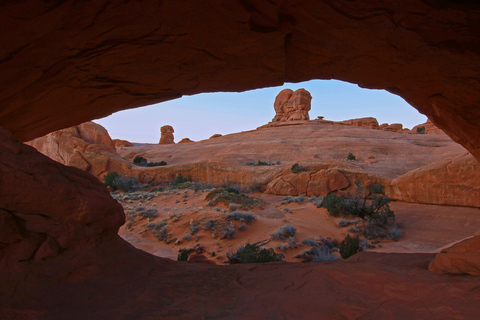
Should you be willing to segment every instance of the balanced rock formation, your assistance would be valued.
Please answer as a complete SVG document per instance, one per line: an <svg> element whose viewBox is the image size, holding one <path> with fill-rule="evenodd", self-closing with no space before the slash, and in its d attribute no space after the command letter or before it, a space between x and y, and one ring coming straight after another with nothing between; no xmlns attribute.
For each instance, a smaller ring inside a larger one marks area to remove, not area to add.
<svg viewBox="0 0 480 320"><path fill-rule="evenodd" d="M159 142L159 144L174 144L174 134L173 136L174 131L173 127L169 125L164 125L166 126L162 126L160 130L161 132L161 136Z"/></svg>
<svg viewBox="0 0 480 320"><path fill-rule="evenodd" d="M429 264L429 271L440 274L450 273L451 274L469 274L475 276L480 277L480 236L476 236L460 242L448 248L443 250L438 254L435 257Z"/></svg>
<svg viewBox="0 0 480 320"><path fill-rule="evenodd" d="M379 125L377 119L373 117L366 117L364 118L359 118L341 121L342 124L355 126L371 128L372 129L379 129Z"/></svg>
<svg viewBox="0 0 480 320"><path fill-rule="evenodd" d="M285 89L280 92L277 96L274 103L274 107L276 114L272 121L273 122L295 121L302 120L310 120L308 112L309 112L311 108L311 102L312 98L310 93L306 90L302 88L295 91L289 89Z"/></svg>
<svg viewBox="0 0 480 320"><path fill-rule="evenodd" d="M116 148L106 129L100 125L90 121L73 127L56 131L26 143L36 148L40 152L52 159L62 164L78 168L95 176L100 178L109 171L116 171L123 172L128 171L131 165L117 154Z"/></svg>
<svg viewBox="0 0 480 320"><path fill-rule="evenodd" d="M133 147L134 145L130 142L126 140L117 139L113 139L113 142L116 148L125 147Z"/></svg>

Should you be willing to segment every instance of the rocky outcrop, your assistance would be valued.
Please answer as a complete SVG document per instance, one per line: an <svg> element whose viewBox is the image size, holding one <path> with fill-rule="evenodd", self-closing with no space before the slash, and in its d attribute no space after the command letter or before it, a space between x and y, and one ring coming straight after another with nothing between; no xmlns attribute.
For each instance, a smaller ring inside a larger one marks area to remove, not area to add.
<svg viewBox="0 0 480 320"><path fill-rule="evenodd" d="M169 125L164 125L166 126L162 126L160 130L161 132L161 136L159 142L159 144L174 144L174 134L173 136L174 131L173 127Z"/></svg>
<svg viewBox="0 0 480 320"><path fill-rule="evenodd" d="M190 140L192 139L186 138L184 138L177 143L190 143L195 141Z"/></svg>
<svg viewBox="0 0 480 320"><path fill-rule="evenodd" d="M35 148L40 152L52 159L65 165L78 168L95 176L100 178L109 171L115 171L124 172L129 170L131 164L119 156L116 151L115 145L105 128L93 122L87 122L80 125L54 132L43 137L32 140L27 143Z"/></svg>
<svg viewBox="0 0 480 320"><path fill-rule="evenodd" d="M113 139L113 142L116 148L126 147L130 147L135 146L132 143L126 140L117 139Z"/></svg>
<svg viewBox="0 0 480 320"><path fill-rule="evenodd" d="M418 133L418 129L422 128L423 126L424 130L425 135L426 134L441 133L445 133L434 124L433 123L430 119L429 120L428 118L426 123L420 124L412 128L412 132L414 133Z"/></svg>
<svg viewBox="0 0 480 320"><path fill-rule="evenodd" d="M373 117L367 117L365 118L359 118L341 121L340 123L347 125L357 126L362 127L366 127L372 129L379 129L379 125L377 119Z"/></svg>
<svg viewBox="0 0 480 320"><path fill-rule="evenodd" d="M403 128L403 125L399 123L396 123L387 125L382 124L382 127L381 125L380 130L388 131L393 132L402 132Z"/></svg>
<svg viewBox="0 0 480 320"><path fill-rule="evenodd" d="M0 218L2 231L0 238L0 267L4 272L8 270L14 273L8 283L14 280L28 265L28 261L42 261L56 257L66 250L75 250L79 252L105 238L116 237L119 227L123 224L125 219L122 206L113 199L106 187L94 177L76 168L65 166L46 157L31 147L15 141L11 134L0 128L0 192L2 196L0 200ZM8 287L2 280L4 290Z"/></svg>
<svg viewBox="0 0 480 320"><path fill-rule="evenodd" d="M272 121L273 122L297 121L302 120L310 120L308 112L310 111L311 107L311 102L312 98L310 93L304 89L299 89L294 92L293 90L289 89L283 89L277 96L274 103L274 107L276 114Z"/></svg>
<svg viewBox="0 0 480 320"><path fill-rule="evenodd" d="M469 274L475 276L480 277L480 236L475 236L475 237L462 241L448 248L443 250L438 254L435 257L429 264L429 271L440 274L450 273L451 274Z"/></svg>
<svg viewBox="0 0 480 320"><path fill-rule="evenodd" d="M480 165L472 155L468 154L450 160L434 163L409 172L397 178L392 181L392 192L391 197L396 200L420 203L448 205L480 207L480 186L478 182L480 181Z"/></svg>
<svg viewBox="0 0 480 320"><path fill-rule="evenodd" d="M209 139L217 138L222 136L222 134L216 134L212 135Z"/></svg>

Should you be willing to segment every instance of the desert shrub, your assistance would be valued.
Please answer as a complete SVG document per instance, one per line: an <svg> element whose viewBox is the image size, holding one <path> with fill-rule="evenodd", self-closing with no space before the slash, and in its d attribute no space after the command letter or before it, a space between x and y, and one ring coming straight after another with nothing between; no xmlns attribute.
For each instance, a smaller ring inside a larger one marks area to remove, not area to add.
<svg viewBox="0 0 480 320"><path fill-rule="evenodd" d="M259 161L255 164L258 166L266 166L270 165L266 162L258 160Z"/></svg>
<svg viewBox="0 0 480 320"><path fill-rule="evenodd" d="M157 217L158 212L157 209L153 208L149 208L151 209L142 210L138 211L138 215L142 217L143 218L151 219ZM141 208L140 206L139 208Z"/></svg>
<svg viewBox="0 0 480 320"><path fill-rule="evenodd" d="M313 247L311 250L313 254L312 259L311 257L311 262L319 262L334 261L338 260L338 256L333 255L330 248L326 246L321 246L323 247Z"/></svg>
<svg viewBox="0 0 480 320"><path fill-rule="evenodd" d="M299 173L305 171L306 171L306 169L298 164L299 163L296 163L292 165L291 170L294 173Z"/></svg>
<svg viewBox="0 0 480 320"><path fill-rule="evenodd" d="M341 242L339 247L340 251L340 255L341 255L343 259L346 259L360 251L360 241L358 236L352 237L350 235L346 235L348 236Z"/></svg>
<svg viewBox="0 0 480 320"><path fill-rule="evenodd" d="M135 156L133 160L133 164L138 165L146 165L147 163L147 159L142 156Z"/></svg>
<svg viewBox="0 0 480 320"><path fill-rule="evenodd" d="M232 238L236 232L235 226L233 224L229 224L231 225L227 225L222 231L220 236L222 238L220 239Z"/></svg>
<svg viewBox="0 0 480 320"><path fill-rule="evenodd" d="M164 225L158 229L156 229L152 230L152 233L158 240L167 242L170 240L168 240L171 236L171 235L168 231L168 226L166 225Z"/></svg>
<svg viewBox="0 0 480 320"><path fill-rule="evenodd" d="M182 236L182 240L187 241L191 240L192 238L193 237L189 234L185 234Z"/></svg>
<svg viewBox="0 0 480 320"><path fill-rule="evenodd" d="M297 248L297 244L296 239L294 236L290 236L292 237L289 237L287 241L289 249L290 248Z"/></svg>
<svg viewBox="0 0 480 320"><path fill-rule="evenodd" d="M275 232L271 234L272 239L277 240L282 240L282 241L294 236L296 234L296 230L298 230L293 226L289 224L287 224L283 226L279 226Z"/></svg>
<svg viewBox="0 0 480 320"><path fill-rule="evenodd" d="M337 217L345 212L346 207L346 203L345 198L343 195L337 195L333 193L331 193L324 198L322 206L326 208L330 215Z"/></svg>
<svg viewBox="0 0 480 320"><path fill-rule="evenodd" d="M146 165L146 167L164 166L168 165L167 164L167 162L163 161L159 161L161 162L148 162Z"/></svg>
<svg viewBox="0 0 480 320"><path fill-rule="evenodd" d="M400 229L396 226L395 226L391 229L390 233L391 237L393 240L397 240L401 237L402 233L402 230Z"/></svg>
<svg viewBox="0 0 480 320"><path fill-rule="evenodd" d="M283 198L283 202L284 201L287 203L293 202L294 201L292 196L286 196Z"/></svg>
<svg viewBox="0 0 480 320"><path fill-rule="evenodd" d="M253 161L249 161L248 160L247 165L252 166L256 165L255 164L255 162Z"/></svg>
<svg viewBox="0 0 480 320"><path fill-rule="evenodd" d="M309 202L313 204L318 208L320 208L321 207L324 200L324 198L322 197L312 196L308 199L308 203Z"/></svg>
<svg viewBox="0 0 480 320"><path fill-rule="evenodd" d="M345 227L351 224L350 223L350 222L344 219L342 219L338 221L337 224L340 227Z"/></svg>
<svg viewBox="0 0 480 320"><path fill-rule="evenodd" d="M214 229L216 225L217 221L216 219L207 219L204 223L204 229L208 231L210 231Z"/></svg>
<svg viewBox="0 0 480 320"><path fill-rule="evenodd" d="M230 203L228 206L230 211L234 212L234 211L238 210L238 205L233 203Z"/></svg>
<svg viewBox="0 0 480 320"><path fill-rule="evenodd" d="M347 160L350 161L355 161L356 159L357 158L353 155L354 154L350 152L347 156Z"/></svg>
<svg viewBox="0 0 480 320"><path fill-rule="evenodd" d="M419 127L417 127L416 132L418 134L425 134L425 127L423 126Z"/></svg>
<svg viewBox="0 0 480 320"><path fill-rule="evenodd" d="M283 212L284 210L284 213L290 213L290 214L294 212L292 210L288 208L284 208Z"/></svg>
<svg viewBox="0 0 480 320"><path fill-rule="evenodd" d="M246 226L247 227L245 223L242 223L239 227L239 231L242 231L246 230Z"/></svg>
<svg viewBox="0 0 480 320"><path fill-rule="evenodd" d="M367 239L362 239L360 243L360 247L361 251L366 251L366 250L371 248L375 248L375 246L371 244L370 243Z"/></svg>
<svg viewBox="0 0 480 320"><path fill-rule="evenodd" d="M256 220L255 216L251 213L247 212L236 211L228 214L227 213L226 219L229 220L241 221L242 222L250 223L255 220Z"/></svg>
<svg viewBox="0 0 480 320"><path fill-rule="evenodd" d="M262 241L252 244L248 243L244 246L239 247L236 253L226 253L230 264L243 263L262 263L271 262L282 261L284 257L282 254L276 254L272 248L266 249L261 247L269 241Z"/></svg>
<svg viewBox="0 0 480 320"><path fill-rule="evenodd" d="M250 197L240 193L234 191L227 188L217 188L208 193L204 200L210 201L208 205L213 206L220 202L221 202L227 206L231 203L234 203L244 208L261 207L264 205L264 201L260 199L254 197Z"/></svg>
<svg viewBox="0 0 480 320"><path fill-rule="evenodd" d="M196 223L192 223L189 228L190 235L192 235L192 236L199 231L199 227Z"/></svg>
<svg viewBox="0 0 480 320"><path fill-rule="evenodd" d="M172 181L171 186L175 188L176 188L180 185L185 184L183 183L189 182L187 178L183 177L182 174L178 174L174 180Z"/></svg>
<svg viewBox="0 0 480 320"><path fill-rule="evenodd" d="M163 227L167 225L167 223L166 221L163 221L159 222L151 222L146 225L147 229L152 230L159 230Z"/></svg>
<svg viewBox="0 0 480 320"><path fill-rule="evenodd" d="M302 240L302 244L306 246L318 246L318 242L313 239L309 238Z"/></svg>
<svg viewBox="0 0 480 320"><path fill-rule="evenodd" d="M135 178L131 177L126 177L119 175L116 171L112 171L107 173L104 177L104 182L105 186L109 186L114 190L119 190L124 192L128 192L132 190L137 181Z"/></svg>

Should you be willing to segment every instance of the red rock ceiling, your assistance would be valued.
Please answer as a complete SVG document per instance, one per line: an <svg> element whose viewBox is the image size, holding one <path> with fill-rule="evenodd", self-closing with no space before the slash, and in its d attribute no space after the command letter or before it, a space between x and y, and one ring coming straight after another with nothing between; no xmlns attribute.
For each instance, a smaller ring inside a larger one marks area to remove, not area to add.
<svg viewBox="0 0 480 320"><path fill-rule="evenodd" d="M200 1L48 1L29 0L25 1L0 1L1 46L0 51L0 125L14 133L18 139L26 141L57 129L70 126L120 110L137 107L196 93L216 91L238 91L312 79L337 79L352 82L368 88L382 88L401 96L480 159L480 4L470 1L431 1L427 0L385 1L307 0L273 1L248 0Z"/></svg>

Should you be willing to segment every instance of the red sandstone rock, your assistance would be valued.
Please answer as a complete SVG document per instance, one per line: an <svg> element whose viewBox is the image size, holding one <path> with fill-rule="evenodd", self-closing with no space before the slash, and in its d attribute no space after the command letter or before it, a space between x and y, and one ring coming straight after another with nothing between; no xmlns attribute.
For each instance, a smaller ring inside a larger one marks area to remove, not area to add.
<svg viewBox="0 0 480 320"><path fill-rule="evenodd" d="M392 193L388 195L397 200L411 202L435 204L480 207L480 187L478 183L480 180L480 164L469 154L449 160L431 164L409 172L397 178L392 181Z"/></svg>
<svg viewBox="0 0 480 320"><path fill-rule="evenodd" d="M195 142L193 141L188 138L184 138L177 143L188 143Z"/></svg>
<svg viewBox="0 0 480 320"><path fill-rule="evenodd" d="M412 132L415 133L417 133L417 129L423 127L425 128L425 132L423 132L427 134L438 133L444 133L444 131L443 131L433 124L433 122L429 119L427 119L427 122L423 124L420 124L412 128Z"/></svg>
<svg viewBox="0 0 480 320"><path fill-rule="evenodd" d="M379 128L382 130L393 132L402 132L403 129L403 125L399 123L395 123Z"/></svg>
<svg viewBox="0 0 480 320"><path fill-rule="evenodd" d="M480 277L480 236L477 236L458 243L447 249L442 250L441 253L437 254L433 260L429 263L429 271L440 274L450 273L451 274L469 274L475 276Z"/></svg>
<svg viewBox="0 0 480 320"><path fill-rule="evenodd" d="M159 144L174 144L174 134L173 136L174 131L173 127L169 125L164 125L166 126L161 127L160 132L161 130L161 137L159 141Z"/></svg>
<svg viewBox="0 0 480 320"><path fill-rule="evenodd" d="M102 126L92 122L87 122L77 126L60 130L49 134L43 137L32 140L27 143L32 146L45 155L54 160L66 165L78 168L100 178L109 171L125 172L130 169L131 164L123 159L117 154L115 146L108 133Z"/></svg>
<svg viewBox="0 0 480 320"><path fill-rule="evenodd" d="M379 129L379 125L377 119L372 117L368 117L364 118L360 118L347 120L341 121L342 124L356 126L365 127L373 129Z"/></svg>
<svg viewBox="0 0 480 320"><path fill-rule="evenodd" d="M369 156L368 158L364 159L364 162L367 163L378 163L378 159L377 161L374 156Z"/></svg>
<svg viewBox="0 0 480 320"><path fill-rule="evenodd" d="M276 114L272 121L273 122L295 121L306 120L310 120L308 113L311 108L311 102L312 98L310 94L307 90L303 89L299 89L294 92L293 90L289 89L283 89L277 96L274 103L274 107Z"/></svg>
<svg viewBox="0 0 480 320"><path fill-rule="evenodd" d="M62 165L41 154L33 148L15 141L12 135L0 128L0 195L0 219L2 230L0 253L0 267L4 270L20 270L27 267L23 261L51 259L66 249L78 250L103 238L116 236L118 229L124 222L123 207L112 199L106 187L92 176L80 170Z"/></svg>
<svg viewBox="0 0 480 320"><path fill-rule="evenodd" d="M383 129L389 126L389 124L387 123L383 123L379 125L379 129L381 130L385 130Z"/></svg>
<svg viewBox="0 0 480 320"><path fill-rule="evenodd" d="M132 143L126 140L117 139L113 139L113 141L115 145L116 148L125 147L130 147L135 146Z"/></svg>
<svg viewBox="0 0 480 320"><path fill-rule="evenodd" d="M212 135L209 139L217 138L223 136L220 134L216 134Z"/></svg>

